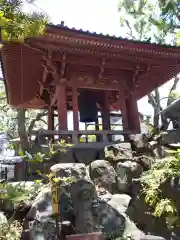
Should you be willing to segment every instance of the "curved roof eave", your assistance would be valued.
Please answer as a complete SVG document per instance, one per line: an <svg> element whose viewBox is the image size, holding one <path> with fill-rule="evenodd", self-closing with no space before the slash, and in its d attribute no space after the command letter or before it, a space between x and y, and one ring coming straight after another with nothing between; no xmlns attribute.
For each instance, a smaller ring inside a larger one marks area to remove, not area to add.
<svg viewBox="0 0 180 240"><path fill-rule="evenodd" d="M47 25L47 27L52 28L54 28L69 31L79 34L89 35L90 36L95 37L99 37L110 40L118 40L127 41L131 43L144 44L149 44L163 47L170 48L168 47L175 48L179 48L178 46L167 44L159 44L155 42L151 42L151 39L148 39L146 42L145 40L143 41L130 39L121 37L122 36L118 36L106 34L101 33L93 32L86 30L73 28L69 28L69 27L64 25L63 23L55 25L50 23L50 24Z"/></svg>

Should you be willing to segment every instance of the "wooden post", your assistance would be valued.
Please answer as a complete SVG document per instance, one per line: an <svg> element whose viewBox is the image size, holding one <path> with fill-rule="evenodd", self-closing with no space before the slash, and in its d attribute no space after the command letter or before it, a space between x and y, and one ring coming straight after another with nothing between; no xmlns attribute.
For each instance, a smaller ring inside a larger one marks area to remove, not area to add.
<svg viewBox="0 0 180 240"><path fill-rule="evenodd" d="M74 131L78 131L79 129L79 123L78 108L78 92L77 87L73 85L72 90L72 100L73 116L73 121Z"/></svg>
<svg viewBox="0 0 180 240"><path fill-rule="evenodd" d="M110 128L110 117L109 102L109 98L108 100L109 95L109 91L105 91L104 94L104 103L102 107L102 126L103 130L110 130L111 126ZM108 141L112 141L112 136L108 136L108 137L106 136L108 140ZM104 139L103 140L104 142Z"/></svg>
<svg viewBox="0 0 180 240"><path fill-rule="evenodd" d="M104 93L104 103L102 107L102 122L103 130L110 130L110 117L109 108L109 104L108 99L109 93L110 92L106 91Z"/></svg>
<svg viewBox="0 0 180 240"><path fill-rule="evenodd" d="M95 130L98 131L100 130L99 127L98 112L97 114L97 118L95 122ZM100 142L101 140L101 136L97 135L96 136L96 142Z"/></svg>
<svg viewBox="0 0 180 240"><path fill-rule="evenodd" d="M62 130L67 130L67 98L66 85L64 84L58 84L57 87L57 105L58 117L59 131Z"/></svg>
<svg viewBox="0 0 180 240"><path fill-rule="evenodd" d="M52 130L53 132L54 128L54 111L53 107L49 106L48 109L48 130Z"/></svg>
<svg viewBox="0 0 180 240"><path fill-rule="evenodd" d="M133 93L130 93L125 102L126 102L126 108L128 119L128 128L136 133L140 133L141 132L140 127L140 123L139 114L138 110L137 101Z"/></svg>
<svg viewBox="0 0 180 240"><path fill-rule="evenodd" d="M129 129L128 122L128 118L126 104L125 96L121 94L120 97L119 102L122 116L122 120L123 130L127 130Z"/></svg>

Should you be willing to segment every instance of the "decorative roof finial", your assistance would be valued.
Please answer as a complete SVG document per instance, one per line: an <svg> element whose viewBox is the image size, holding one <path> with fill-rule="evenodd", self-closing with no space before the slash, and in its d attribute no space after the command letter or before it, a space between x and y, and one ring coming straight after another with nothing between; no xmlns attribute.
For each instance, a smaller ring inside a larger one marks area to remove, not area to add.
<svg viewBox="0 0 180 240"><path fill-rule="evenodd" d="M61 26L64 26L65 22L64 24L64 21L61 21Z"/></svg>

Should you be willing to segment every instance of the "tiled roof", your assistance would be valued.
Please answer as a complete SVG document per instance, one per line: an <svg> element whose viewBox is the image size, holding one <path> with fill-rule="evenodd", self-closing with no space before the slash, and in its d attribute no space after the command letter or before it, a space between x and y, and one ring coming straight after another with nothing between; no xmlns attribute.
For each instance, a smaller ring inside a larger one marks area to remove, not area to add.
<svg viewBox="0 0 180 240"><path fill-rule="evenodd" d="M179 48L179 47L174 45L168 44L159 44L155 42L152 42L151 39L149 39L146 41L134 40L126 38L124 38L120 36L118 36L106 34L101 33L93 32L86 30L81 29L71 28L65 25L64 26L64 22L61 22L61 24L53 25L55 24L48 24L49 27L65 30L81 34L89 35L90 36L99 37L111 40L122 40L139 44L141 43L148 44L153 44L158 45L164 47Z"/></svg>
<svg viewBox="0 0 180 240"><path fill-rule="evenodd" d="M69 28L62 23L59 25L55 25L49 24L47 27L48 41L53 44L54 39L58 41L62 40L63 44L69 41L72 46L74 44L79 45L77 49L81 48L81 43L91 48L103 49L102 45L108 45L107 48L106 54L110 54L112 48L112 56L119 54L118 56L123 54L123 59L131 61L131 54L135 64L142 61L147 65L148 73L147 75L142 75L138 81L135 92L136 96L138 99L142 97L180 72L180 48L170 46L164 45L155 44L145 41L144 42L131 40L120 37L100 34L93 32L85 31L81 29ZM42 52L29 48L25 45L19 46L14 46L10 44L2 49L3 55L3 62L6 74L5 84L8 84L8 96L10 103L13 102L14 106L29 101L34 98L38 90L38 86L37 82L42 78L42 71L41 64L36 64L41 62L42 56ZM161 62L161 58L168 66L162 64L162 68L156 65L149 69L149 64L154 63L156 55L161 57L157 62ZM25 79L25 82L22 86L21 78ZM22 67L21 59L23 59L23 72L21 71ZM90 50L82 47L82 51ZM88 51L93 55L94 51ZM58 31L54 30L56 28L60 33L58 36ZM71 43L71 38L73 39L74 43ZM18 91L13 90L17 87ZM33 88L32 92L28 89ZM20 100L15 97L19 96ZM143 61L147 58L147 62ZM145 46L142 44L148 44ZM151 83L151 87L148 83ZM122 53L122 48L124 52ZM70 33L74 32L74 34Z"/></svg>

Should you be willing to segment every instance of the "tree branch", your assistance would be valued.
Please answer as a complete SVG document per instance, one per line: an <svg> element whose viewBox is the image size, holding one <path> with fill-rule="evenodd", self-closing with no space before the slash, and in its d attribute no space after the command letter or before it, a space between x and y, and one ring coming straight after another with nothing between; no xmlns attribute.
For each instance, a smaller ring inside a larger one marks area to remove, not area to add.
<svg viewBox="0 0 180 240"><path fill-rule="evenodd" d="M131 26L130 25L128 20L124 19L125 22L127 27L128 27L128 28L130 32L130 33L127 34L130 36L133 40L134 38Z"/></svg>
<svg viewBox="0 0 180 240"><path fill-rule="evenodd" d="M177 85L179 81L180 80L178 76L176 76L174 80L173 84L170 90L168 95L167 106L169 106L175 99L171 97L171 93L176 90L177 86Z"/></svg>
<svg viewBox="0 0 180 240"><path fill-rule="evenodd" d="M28 130L28 134L30 135L33 129L36 122L42 120L41 117L42 119L42 117L47 115L47 110L42 111L44 112L39 112L36 116L36 118L32 120L29 126Z"/></svg>
<svg viewBox="0 0 180 240"><path fill-rule="evenodd" d="M155 101L155 96L151 93L149 93L148 96L148 102L153 106L151 107L156 108L157 106L156 99Z"/></svg>

